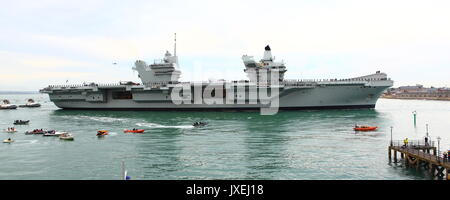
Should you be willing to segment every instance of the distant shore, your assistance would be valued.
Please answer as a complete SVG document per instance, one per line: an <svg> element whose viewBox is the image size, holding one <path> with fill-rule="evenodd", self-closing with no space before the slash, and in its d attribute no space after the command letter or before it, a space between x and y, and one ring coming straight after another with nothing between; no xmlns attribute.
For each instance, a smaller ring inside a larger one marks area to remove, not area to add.
<svg viewBox="0 0 450 200"><path fill-rule="evenodd" d="M402 96L386 95L382 95L381 98L390 99L401 99L418 100L433 100L446 101L450 101L450 97L410 97Z"/></svg>
<svg viewBox="0 0 450 200"><path fill-rule="evenodd" d="M450 88L445 87L437 88L431 86L430 88L424 87L423 86L423 85L418 84L414 86L403 86L396 88L391 88L387 90L387 92L382 95L381 98L392 99L401 99L422 100L429 100L446 101L450 101Z"/></svg>

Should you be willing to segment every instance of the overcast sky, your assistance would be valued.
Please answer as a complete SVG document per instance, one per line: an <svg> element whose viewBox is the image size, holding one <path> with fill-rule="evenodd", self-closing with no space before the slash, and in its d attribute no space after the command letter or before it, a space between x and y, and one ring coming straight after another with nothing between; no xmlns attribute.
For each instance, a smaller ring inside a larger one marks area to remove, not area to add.
<svg viewBox="0 0 450 200"><path fill-rule="evenodd" d="M450 86L450 1L379 0L375 1L347 0L245 1L148 1L79 0L75 1L47 0L31 1L16 0L12 1L0 0L0 90L37 90L50 84L79 83L93 81L103 83L125 80L138 81L137 74L130 69L137 58L149 62L163 57L165 50L173 51L173 33L177 33L177 48L183 80L234 79L245 79L241 55L254 55L258 60L262 57L265 44L269 44L276 59L285 61L287 67L286 78L347 78L369 74L379 70L387 73L395 82L395 86L421 84L428 86Z"/></svg>

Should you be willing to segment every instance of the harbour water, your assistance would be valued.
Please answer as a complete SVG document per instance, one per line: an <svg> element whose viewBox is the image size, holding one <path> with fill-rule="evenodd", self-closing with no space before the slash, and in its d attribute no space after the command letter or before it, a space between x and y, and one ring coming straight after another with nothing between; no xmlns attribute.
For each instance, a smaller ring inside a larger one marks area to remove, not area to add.
<svg viewBox="0 0 450 200"><path fill-rule="evenodd" d="M59 110L43 93L30 95L1 95L0 99L8 99L16 105L24 103L29 97L42 104L41 108L19 108L15 110L0 110L0 139L12 138L17 142L0 145L0 179L74 179L78 180L121 179L121 162L124 161L129 175L133 179L291 179L299 180L322 179L390 179L432 179L427 174L404 168L399 164L389 164L387 148L390 140L390 127L393 126L393 140L414 139L423 139L426 132L425 124L429 123L429 134L433 140L441 136L440 146L442 151L450 148L450 101L436 101L380 99L375 109L351 110L283 111L274 116L262 116L257 112L182 112L116 111L81 111ZM70 131L75 137L75 141L62 141L55 137L44 137L40 135L25 135L23 132L38 128ZM7 133L3 131L16 119L31 120L29 125L17 126L19 133ZM380 126L379 130L374 132L355 133L351 128L356 124ZM146 130L144 134L122 133L125 128L142 128ZM96 138L96 130L107 129L111 134L102 138ZM196 121L208 121L208 125L201 128L193 128L192 123ZM414 126L412 111L417 110L417 127Z"/></svg>

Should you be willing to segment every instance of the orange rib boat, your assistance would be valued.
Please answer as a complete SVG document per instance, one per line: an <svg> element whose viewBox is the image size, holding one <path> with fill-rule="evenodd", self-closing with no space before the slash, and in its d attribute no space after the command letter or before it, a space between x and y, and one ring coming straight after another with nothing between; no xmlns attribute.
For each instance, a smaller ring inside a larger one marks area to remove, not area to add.
<svg viewBox="0 0 450 200"><path fill-rule="evenodd" d="M104 136L109 134L107 130L101 130L97 131L97 136Z"/></svg>
<svg viewBox="0 0 450 200"><path fill-rule="evenodd" d="M352 128L356 131L374 131L379 127L367 126L360 126L358 127L357 127Z"/></svg>
<svg viewBox="0 0 450 200"><path fill-rule="evenodd" d="M142 133L146 130L142 129L138 129L134 130L124 130L124 133Z"/></svg>

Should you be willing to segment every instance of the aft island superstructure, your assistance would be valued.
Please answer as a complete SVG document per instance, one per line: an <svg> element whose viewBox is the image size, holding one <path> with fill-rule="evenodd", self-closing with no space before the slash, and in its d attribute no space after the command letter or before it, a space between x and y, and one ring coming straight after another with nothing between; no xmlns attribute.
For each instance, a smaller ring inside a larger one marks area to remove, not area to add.
<svg viewBox="0 0 450 200"><path fill-rule="evenodd" d="M297 109L336 109L359 108L374 108L378 99L386 89L393 85L393 81L389 79L385 73L378 72L364 76L345 79L297 80L284 80L284 75L287 70L284 62L276 62L271 54L271 48L266 45L263 58L259 61L255 61L253 57L245 55L242 58L245 67L244 71L249 80L194 82L180 82L181 71L178 64L178 56L167 51L163 59L149 64L140 60L136 61L133 70L137 71L142 83L124 82L113 84L99 84L95 83L76 85L51 85L41 90L42 93L48 93L51 101L60 108L67 109L131 110L198 110L202 111L211 110L255 110L275 106L280 110Z"/></svg>

